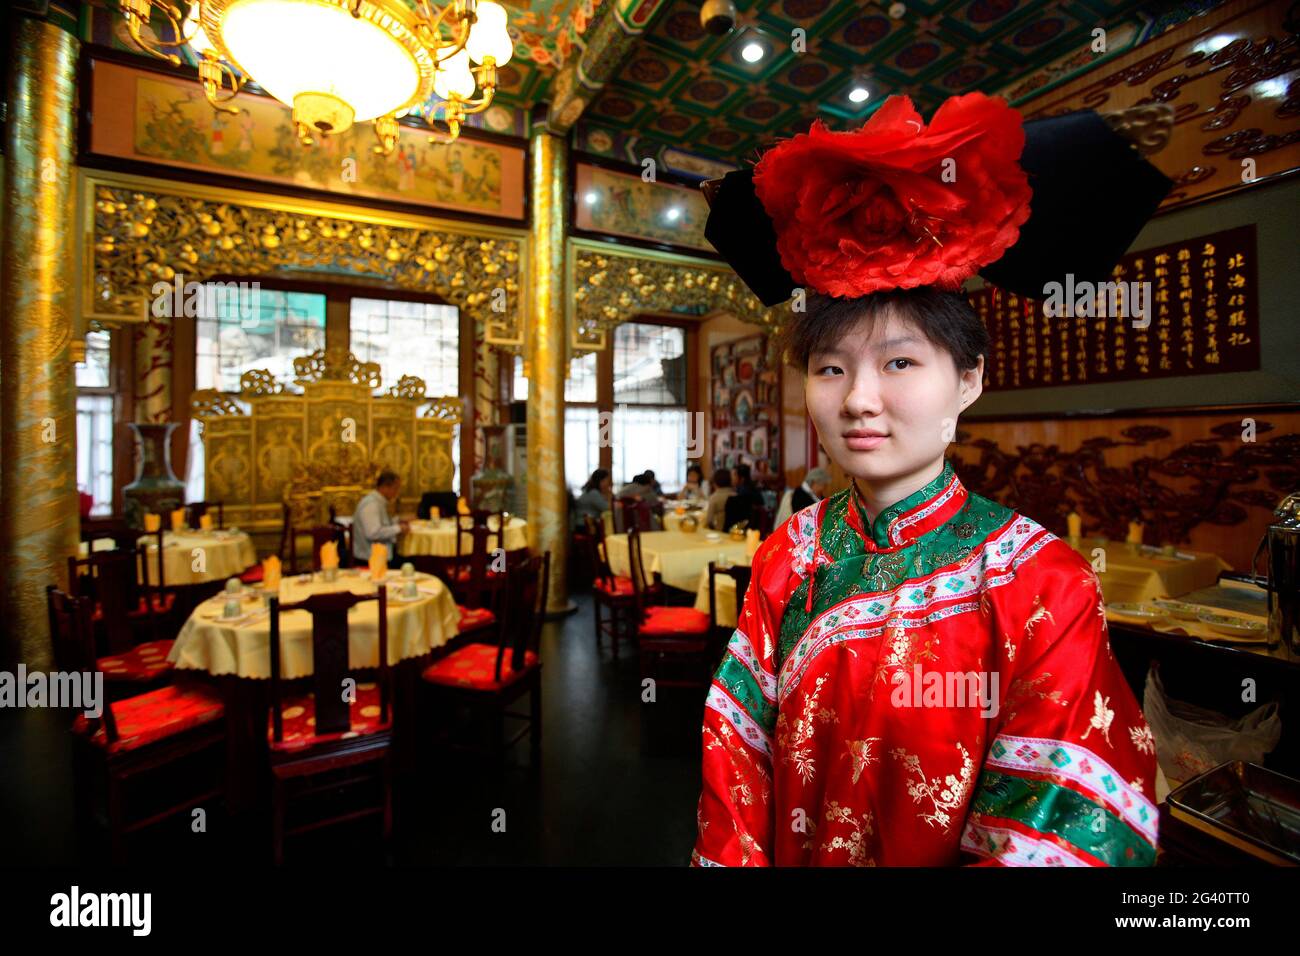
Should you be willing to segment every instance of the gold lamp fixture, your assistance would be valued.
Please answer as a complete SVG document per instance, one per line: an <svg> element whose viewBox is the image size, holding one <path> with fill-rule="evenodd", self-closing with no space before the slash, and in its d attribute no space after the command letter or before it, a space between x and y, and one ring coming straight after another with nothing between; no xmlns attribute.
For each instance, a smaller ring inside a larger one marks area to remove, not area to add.
<svg viewBox="0 0 1300 956"><path fill-rule="evenodd" d="M398 141L398 119L436 97L440 100L425 115L431 123L440 111L448 132L429 137L432 143L456 140L466 115L486 110L495 98L498 67L510 61L513 51L504 7L490 0L449 0L442 8L423 0L196 0L183 19L178 6L168 0L119 0L123 15L134 42L144 51L180 66L180 57L164 48L189 45L198 57L199 76L206 98L216 110L238 113L229 103L247 78L292 109L294 126L302 143L310 146L317 137L341 133L356 123L373 121L379 154L390 154ZM161 32L148 27L155 16L166 25Z"/></svg>

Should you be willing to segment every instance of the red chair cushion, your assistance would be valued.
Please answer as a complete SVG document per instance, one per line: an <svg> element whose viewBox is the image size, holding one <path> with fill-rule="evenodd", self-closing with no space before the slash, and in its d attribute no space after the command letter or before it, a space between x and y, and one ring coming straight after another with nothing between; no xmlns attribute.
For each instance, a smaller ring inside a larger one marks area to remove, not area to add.
<svg viewBox="0 0 1300 956"><path fill-rule="evenodd" d="M391 703L388 723L381 721L381 705L378 685L374 683L358 683L356 698L349 706L351 730L318 735L315 731L315 698L310 694L286 698L281 701L282 741L274 741L273 715L268 714L268 741L273 751L296 751L330 741L353 738L389 729L392 716Z"/></svg>
<svg viewBox="0 0 1300 956"><path fill-rule="evenodd" d="M153 608L155 614L166 614L170 612L174 604L174 593L153 594ZM133 618L147 616L148 610L145 596L140 596L137 607L127 612L128 616ZM103 609L101 604L97 603L92 614L92 620L99 621L103 619Z"/></svg>
<svg viewBox="0 0 1300 956"><path fill-rule="evenodd" d="M263 568L261 564L255 565L239 575L240 581L247 584L260 583L263 579Z"/></svg>
<svg viewBox="0 0 1300 956"><path fill-rule="evenodd" d="M459 629L460 633L487 627L495 623L496 619L494 612L486 608L469 608L462 605L457 605L460 616L459 623Z"/></svg>
<svg viewBox="0 0 1300 956"><path fill-rule="evenodd" d="M707 633L710 623L708 614L689 607L661 606L646 607L646 617L638 629L641 634L649 636L699 635Z"/></svg>
<svg viewBox="0 0 1300 956"><path fill-rule="evenodd" d="M628 577L615 577L606 579L598 578L593 583L594 589L602 595L609 597L632 597L635 593L632 580Z"/></svg>
<svg viewBox="0 0 1300 956"><path fill-rule="evenodd" d="M166 659L170 653L174 642L170 640L160 640L140 644L123 654L104 657L97 660L96 665L108 681L121 681L148 682L171 670L174 665Z"/></svg>
<svg viewBox="0 0 1300 956"><path fill-rule="evenodd" d="M453 569L451 573L452 580L457 583L468 583L471 579L471 569L467 566L461 566ZM493 581L505 577L505 572L498 571L487 569L485 573L485 579Z"/></svg>
<svg viewBox="0 0 1300 956"><path fill-rule="evenodd" d="M134 750L222 718L225 710L221 699L212 692L200 687L168 686L111 704L120 738L109 745L103 720L94 721L94 731L90 730L92 721L80 714L73 725L74 732L89 736L92 742L112 752Z"/></svg>
<svg viewBox="0 0 1300 956"><path fill-rule="evenodd" d="M502 661L501 681L495 679L495 669L498 651L498 646L494 644L471 643L451 653L432 664L422 672L422 678L430 683L481 690L498 690L520 679L529 671L540 666L537 655L532 650L526 651L523 671L513 671L510 666L512 653L508 647Z"/></svg>

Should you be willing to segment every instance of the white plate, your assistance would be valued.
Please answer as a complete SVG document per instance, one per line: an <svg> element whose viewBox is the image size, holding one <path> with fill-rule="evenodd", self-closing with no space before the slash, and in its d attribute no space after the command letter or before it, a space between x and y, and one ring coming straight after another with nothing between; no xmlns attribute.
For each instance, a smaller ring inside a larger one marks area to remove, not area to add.
<svg viewBox="0 0 1300 956"><path fill-rule="evenodd" d="M1222 615L1211 612L1202 612L1199 617L1199 621L1217 633L1232 637L1265 639L1267 626L1263 621L1255 621Z"/></svg>
<svg viewBox="0 0 1300 956"><path fill-rule="evenodd" d="M1156 621L1166 617L1166 613L1161 609L1150 604L1132 603L1115 603L1106 606L1107 613L1135 620L1148 621Z"/></svg>
<svg viewBox="0 0 1300 956"><path fill-rule="evenodd" d="M1164 599L1156 599L1153 604L1175 619L1187 621L1196 621L1204 610L1201 606L1180 601Z"/></svg>

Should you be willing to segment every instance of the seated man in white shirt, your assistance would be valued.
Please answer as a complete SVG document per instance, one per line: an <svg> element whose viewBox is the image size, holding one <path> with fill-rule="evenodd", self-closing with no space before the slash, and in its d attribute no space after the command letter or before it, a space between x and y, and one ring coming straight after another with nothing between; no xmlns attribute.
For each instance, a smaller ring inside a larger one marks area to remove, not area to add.
<svg viewBox="0 0 1300 956"><path fill-rule="evenodd" d="M351 527L354 559L363 565L369 561L373 542L380 542L386 544L390 563L396 558L395 543L398 536L409 530L409 522L404 519L393 519L389 513L389 505L397 501L401 485L400 478L390 470L383 470L377 478L375 489L363 497L355 508Z"/></svg>

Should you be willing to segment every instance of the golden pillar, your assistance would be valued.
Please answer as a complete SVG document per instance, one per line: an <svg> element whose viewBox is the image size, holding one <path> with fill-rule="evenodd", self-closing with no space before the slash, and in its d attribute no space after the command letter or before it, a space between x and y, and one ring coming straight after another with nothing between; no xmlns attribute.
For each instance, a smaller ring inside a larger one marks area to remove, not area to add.
<svg viewBox="0 0 1300 956"><path fill-rule="evenodd" d="M548 611L555 613L571 610L567 588L568 514L564 467L564 394L567 344L565 286L567 144L564 138L550 132L538 121L532 131L529 150L531 211L530 260L532 322L528 323L526 353L530 372L527 412L527 494L529 547L536 553L547 551L551 553Z"/></svg>
<svg viewBox="0 0 1300 956"><path fill-rule="evenodd" d="M75 178L75 92L78 39L54 24L15 15L10 43L3 219L0 246L3 279L0 288L0 500L0 543L4 631L11 635L2 656L25 661L33 668L49 668L51 657L44 588L51 583L67 586L67 557L76 554L80 534L76 476L75 378L72 354L76 281L74 218Z"/></svg>

